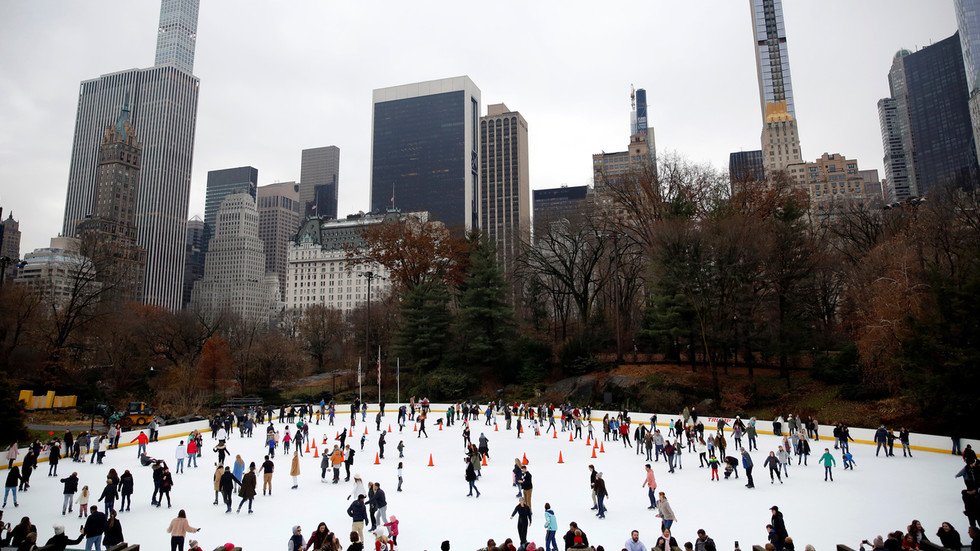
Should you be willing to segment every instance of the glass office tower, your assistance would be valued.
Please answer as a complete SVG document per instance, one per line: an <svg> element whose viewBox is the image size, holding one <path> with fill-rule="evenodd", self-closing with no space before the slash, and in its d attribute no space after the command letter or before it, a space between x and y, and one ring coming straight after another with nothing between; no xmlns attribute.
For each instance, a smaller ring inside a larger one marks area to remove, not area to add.
<svg viewBox="0 0 980 551"><path fill-rule="evenodd" d="M480 160L479 141L480 91L468 77L463 76L374 90L371 193L371 210L375 212L396 208L404 212L428 211L434 220L440 221L456 232L480 227L479 180Z"/></svg>

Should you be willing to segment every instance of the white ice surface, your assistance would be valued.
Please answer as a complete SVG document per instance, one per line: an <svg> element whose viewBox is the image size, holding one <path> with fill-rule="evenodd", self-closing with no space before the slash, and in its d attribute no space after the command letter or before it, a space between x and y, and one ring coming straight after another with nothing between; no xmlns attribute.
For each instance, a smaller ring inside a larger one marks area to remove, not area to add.
<svg viewBox="0 0 980 551"><path fill-rule="evenodd" d="M386 456L381 465L373 465L378 436L369 413L369 438L363 451L358 452L352 473L360 473L365 481L379 481L387 493L389 515L400 519L400 549L407 551L437 550L442 540L451 540L453 550L478 550L491 536L500 544L507 536L517 541L516 520L509 517L517 501L510 477L514 459L527 454L534 483L533 518L528 538L544 548L543 504L550 501L559 522L558 543L571 521L577 521L593 545L602 544L608 550L619 550L632 529L638 529L647 548L654 546L660 524L648 507L644 478L644 458L616 442L605 443L606 452L594 459L584 441L568 442L568 433L558 432L558 439L506 432L501 417L499 433L475 420L471 426L474 443L483 430L490 440L490 461L478 483L482 498L467 498L460 423L441 432L429 421L429 439L417 439L410 423L400 436L393 413L387 413L382 427L394 426L387 438ZM953 477L963 464L958 456L918 451L912 460L899 457L875 458L873 446L852 444L857 471L843 471L839 454L834 483L825 483L817 460L830 440L814 441L808 467L793 465L786 483L771 485L762 467L764 456L779 444L774 436L759 436L759 451L754 452L756 489L744 488L745 478L711 482L709 469L699 469L697 455L684 454L682 470L670 475L663 462L653 463L660 491L665 491L678 518L673 533L680 544L694 540L697 528L704 528L722 550L731 550L736 539L744 550L765 542L770 506L777 504L784 513L787 528L799 550L809 543L823 551L840 542L856 547L861 540L906 527L913 518L921 520L931 540L940 523L949 520L965 539L967 525L959 495L963 481ZM223 505L213 506L214 443L208 431L200 467L175 476L172 509L150 507L151 468L139 466L135 446L109 451L104 466L61 461L59 477L78 471L81 485L88 485L98 497L109 467L133 472L136 480L132 511L119 515L128 542L139 543L144 551L169 550L168 524L180 508L186 509L191 524L204 529L194 536L206 551L231 541L247 551L284 550L293 525L300 524L307 538L321 520L347 544L351 524L346 512L351 483L320 484L320 460L309 454L303 459L299 490L290 490L290 456L277 455L273 497L256 496L255 514L225 514ZM7 504L4 521L15 523L26 514L39 528L39 543L51 537L53 524L64 524L70 537L77 535L80 519L60 516L62 484L47 476L48 464L42 463L32 477L32 489L19 495L20 508ZM590 462L605 475L609 492L607 519L594 517L588 483ZM228 444L232 463L236 453L260 465L264 454L264 427L250 439L240 439L235 432ZM149 444L149 455L165 459L173 469L176 438ZM396 492L398 453L395 448L401 437L406 442L403 493ZM320 442L326 433L331 441L345 416L339 415L337 427L311 425L311 433ZM350 442L357 447L365 428L359 418ZM431 452L436 466L426 466ZM556 464L560 450L565 464Z"/></svg>

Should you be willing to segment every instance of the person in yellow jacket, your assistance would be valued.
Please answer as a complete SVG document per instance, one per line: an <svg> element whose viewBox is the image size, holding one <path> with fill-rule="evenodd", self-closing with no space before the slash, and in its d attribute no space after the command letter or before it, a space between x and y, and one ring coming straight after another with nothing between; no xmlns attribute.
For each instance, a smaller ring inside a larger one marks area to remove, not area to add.
<svg viewBox="0 0 980 551"><path fill-rule="evenodd" d="M290 474L293 480L293 484L292 489L298 489L298 478L300 474L300 464L298 452L298 449L294 449L294 454L292 460Z"/></svg>

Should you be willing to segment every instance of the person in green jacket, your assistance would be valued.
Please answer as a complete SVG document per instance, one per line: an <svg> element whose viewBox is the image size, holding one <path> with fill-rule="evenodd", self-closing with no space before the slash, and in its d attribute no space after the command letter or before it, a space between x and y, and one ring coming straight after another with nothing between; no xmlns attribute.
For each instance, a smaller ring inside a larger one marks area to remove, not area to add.
<svg viewBox="0 0 980 551"><path fill-rule="evenodd" d="M831 453L830 453L828 448L825 448L825 452L818 461L825 467L825 481L829 480L833 482L832 467L836 465L836 461Z"/></svg>

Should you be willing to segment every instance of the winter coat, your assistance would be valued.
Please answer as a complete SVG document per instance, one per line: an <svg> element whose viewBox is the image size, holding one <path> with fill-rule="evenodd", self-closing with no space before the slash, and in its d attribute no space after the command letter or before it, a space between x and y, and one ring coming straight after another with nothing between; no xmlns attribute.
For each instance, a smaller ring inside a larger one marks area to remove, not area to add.
<svg viewBox="0 0 980 551"><path fill-rule="evenodd" d="M219 479L218 486L222 493L230 494L234 489L234 485L236 481L230 471L223 473Z"/></svg>
<svg viewBox="0 0 980 551"><path fill-rule="evenodd" d="M121 495L125 496L133 494L134 479L131 473L124 473L120 479L119 486L121 491Z"/></svg>
<svg viewBox="0 0 980 551"><path fill-rule="evenodd" d="M594 486L594 490L597 497L602 496L608 496L608 491L607 493L605 481L601 478L597 478Z"/></svg>
<svg viewBox="0 0 980 551"><path fill-rule="evenodd" d="M73 474L65 478L60 480L64 485L63 495L73 494L77 493L79 480L77 476Z"/></svg>
<svg viewBox="0 0 980 551"><path fill-rule="evenodd" d="M99 501L113 501L119 497L119 495L115 485L109 482L105 487L98 500Z"/></svg>
<svg viewBox="0 0 980 551"><path fill-rule="evenodd" d="M666 498L663 498L658 503L658 508L662 519L664 520L677 521L676 517L671 507Z"/></svg>
<svg viewBox="0 0 980 551"><path fill-rule="evenodd" d="M554 513L551 509L546 509L544 514L545 518L545 527L546 531L557 531L558 525L556 517Z"/></svg>
<svg viewBox="0 0 980 551"><path fill-rule="evenodd" d="M465 481L473 481L477 480L475 469L472 462L468 462L466 467L465 476Z"/></svg>
<svg viewBox="0 0 980 551"><path fill-rule="evenodd" d="M941 528L937 531L937 535L941 542L943 548L959 551L962 547L961 537L958 532L954 529L947 532Z"/></svg>
<svg viewBox="0 0 980 551"><path fill-rule="evenodd" d="M118 519L110 519L107 523L105 534L103 541L103 545L108 547L123 542L124 538L121 524Z"/></svg>
<svg viewBox="0 0 980 551"><path fill-rule="evenodd" d="M351 503L347 510L347 514L351 517L353 522L364 522L367 518L367 512L363 501L358 499Z"/></svg>
<svg viewBox="0 0 980 551"><path fill-rule="evenodd" d="M80 534L77 539L70 539L63 533L52 536L47 542L44 547L45 550L56 551L64 551L68 545L75 545L80 543L85 538L84 534Z"/></svg>
<svg viewBox="0 0 980 551"><path fill-rule="evenodd" d="M224 473L224 467L219 467L214 474L213 478L214 482L214 491L220 491L221 487L221 483Z"/></svg>
<svg viewBox="0 0 980 551"><path fill-rule="evenodd" d="M831 467L836 465L836 461L829 451L826 452L820 457L819 462L825 467Z"/></svg>
<svg viewBox="0 0 980 551"><path fill-rule="evenodd" d="M703 541L699 538L696 539L694 543L695 547L695 551L717 551L716 545L712 538L706 537Z"/></svg>
<svg viewBox="0 0 980 551"><path fill-rule="evenodd" d="M242 476L239 492L239 496L245 499L252 499L256 494L257 479L254 471L250 471Z"/></svg>
<svg viewBox="0 0 980 551"><path fill-rule="evenodd" d="M195 533L199 531L199 528L191 527L187 519L178 517L173 519L167 529L168 533L175 537L185 537L187 533Z"/></svg>
<svg viewBox="0 0 980 551"><path fill-rule="evenodd" d="M780 462L778 458L774 456L768 456L764 462L764 467L768 467L771 470L779 470L780 466Z"/></svg>
<svg viewBox="0 0 980 551"><path fill-rule="evenodd" d="M290 473L290 476L300 476L300 463L298 455L294 455L292 461Z"/></svg>
<svg viewBox="0 0 980 551"><path fill-rule="evenodd" d="M744 469L749 469L753 467L753 462L750 455L748 453L744 453L743 455L742 453L742 464Z"/></svg>

